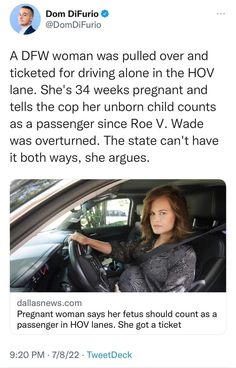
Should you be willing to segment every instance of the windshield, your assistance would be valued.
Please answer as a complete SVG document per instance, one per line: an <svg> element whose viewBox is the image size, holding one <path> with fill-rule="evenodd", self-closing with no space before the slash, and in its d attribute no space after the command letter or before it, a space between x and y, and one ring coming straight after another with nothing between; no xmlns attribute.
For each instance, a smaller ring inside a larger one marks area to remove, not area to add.
<svg viewBox="0 0 236 368"><path fill-rule="evenodd" d="M14 211L15 210L27 202L41 193L45 191L60 181L60 180L45 179L41 179L39 180L15 180L11 182L10 187L10 212Z"/></svg>

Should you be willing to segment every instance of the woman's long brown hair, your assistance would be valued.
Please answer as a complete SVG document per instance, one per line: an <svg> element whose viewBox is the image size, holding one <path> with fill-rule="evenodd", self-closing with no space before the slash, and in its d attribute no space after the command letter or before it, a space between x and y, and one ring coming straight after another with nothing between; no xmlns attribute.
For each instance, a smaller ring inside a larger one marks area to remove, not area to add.
<svg viewBox="0 0 236 368"><path fill-rule="evenodd" d="M166 187L155 188L149 192L147 194L144 200L144 205L142 213L141 223L142 231L142 236L145 241L150 241L153 237L153 232L150 223L150 214L151 210L152 202L158 198L162 197L166 197L169 202L171 207L175 214L175 221L172 238L169 240L173 241L179 241L183 239L191 233L190 228L190 218L188 212L187 203L185 198L182 192L179 188L172 186L164 186Z"/></svg>

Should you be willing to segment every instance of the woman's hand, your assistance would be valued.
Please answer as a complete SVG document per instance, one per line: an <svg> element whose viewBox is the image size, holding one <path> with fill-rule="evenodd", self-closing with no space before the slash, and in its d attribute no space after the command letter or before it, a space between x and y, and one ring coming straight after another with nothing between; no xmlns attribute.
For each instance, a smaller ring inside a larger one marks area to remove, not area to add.
<svg viewBox="0 0 236 368"><path fill-rule="evenodd" d="M88 245L92 248L101 252L105 254L110 254L112 249L111 244L107 242L100 241L92 238L87 237L77 232L76 232L70 236L68 240L68 241L73 240L77 241L79 244L84 245Z"/></svg>
<svg viewBox="0 0 236 368"><path fill-rule="evenodd" d="M69 242L70 240L74 240L76 241L80 244L82 245L86 245L89 244L89 238L77 232L73 233L69 238Z"/></svg>
<svg viewBox="0 0 236 368"><path fill-rule="evenodd" d="M114 288L114 292L121 292L119 288L118 283L116 283Z"/></svg>

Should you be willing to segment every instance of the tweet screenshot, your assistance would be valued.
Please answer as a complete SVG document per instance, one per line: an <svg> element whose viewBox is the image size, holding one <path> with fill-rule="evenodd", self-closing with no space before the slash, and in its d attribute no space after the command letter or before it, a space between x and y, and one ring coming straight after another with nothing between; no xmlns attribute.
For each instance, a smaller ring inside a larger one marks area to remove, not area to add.
<svg viewBox="0 0 236 368"><path fill-rule="evenodd" d="M5 368L77 367L163 368L235 368L235 307L236 293L235 280L236 238L234 229L236 197L235 190L235 33L235 2L230 0L220 1L154 0L144 1L104 0L35 1L24 3L10 0L1 4L2 48L2 117L1 152L2 194L1 219L2 227L1 350L0 367Z"/></svg>

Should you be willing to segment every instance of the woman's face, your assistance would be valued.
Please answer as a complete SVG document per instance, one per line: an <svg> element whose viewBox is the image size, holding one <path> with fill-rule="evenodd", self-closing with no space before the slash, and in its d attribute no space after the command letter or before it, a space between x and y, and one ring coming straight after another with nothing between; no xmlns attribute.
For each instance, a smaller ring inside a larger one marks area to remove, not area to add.
<svg viewBox="0 0 236 368"><path fill-rule="evenodd" d="M152 203L150 211L150 223L154 234L155 234L162 236L166 236L168 239L172 235L176 217L175 214L170 205L168 198L167 198L163 196L154 200Z"/></svg>

